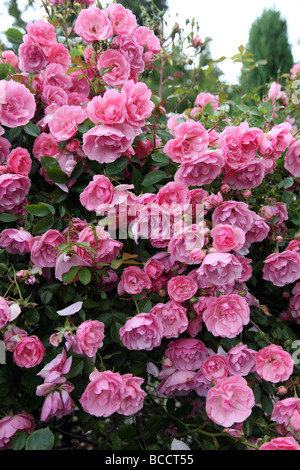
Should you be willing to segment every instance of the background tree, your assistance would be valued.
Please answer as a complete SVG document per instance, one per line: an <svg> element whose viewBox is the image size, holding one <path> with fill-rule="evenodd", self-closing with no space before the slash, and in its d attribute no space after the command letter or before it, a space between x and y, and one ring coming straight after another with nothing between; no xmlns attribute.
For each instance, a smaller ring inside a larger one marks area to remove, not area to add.
<svg viewBox="0 0 300 470"><path fill-rule="evenodd" d="M146 12L148 15L151 14L153 8L157 9L161 11L166 11L168 8L167 0L119 0L119 2L125 7L129 9L136 15L138 23L142 26L144 22L143 19L143 12Z"/></svg>
<svg viewBox="0 0 300 470"><path fill-rule="evenodd" d="M245 91L252 91L256 88L271 81L276 81L279 76L289 71L293 64L293 57L288 38L287 24L285 19L281 19L280 12L270 9L264 11L261 17L257 18L253 23L250 30L248 43L245 49L252 53L254 61L267 60L265 65L254 69L248 74L247 79L241 75L241 85L245 87Z"/></svg>

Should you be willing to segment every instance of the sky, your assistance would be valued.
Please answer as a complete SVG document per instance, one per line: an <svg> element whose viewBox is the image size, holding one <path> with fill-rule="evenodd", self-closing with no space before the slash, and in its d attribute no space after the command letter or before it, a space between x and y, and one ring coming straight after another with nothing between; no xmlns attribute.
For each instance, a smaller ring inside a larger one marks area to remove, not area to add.
<svg viewBox="0 0 300 470"><path fill-rule="evenodd" d="M230 84L237 83L240 71L240 64L234 64L230 58L237 53L240 45L246 46L248 40L250 27L255 19L261 15L264 9L273 8L281 12L281 17L287 21L288 33L295 64L300 62L300 0L294 0L204 0L168 0L169 7L166 18L168 25L178 23L184 28L187 17L192 20L193 16L200 26L199 34L202 40L206 38L211 38L210 47L212 58L216 60L223 56L228 58L217 66L225 73L220 79ZM38 8L40 1L36 0L36 6L34 10L30 9L23 16L24 21L32 21L43 16L42 10ZM5 25L5 29L11 26L11 19L2 8L0 19L0 26ZM22 5L26 4L26 0L19 0L20 9L22 10ZM5 0L0 0L1 4Z"/></svg>

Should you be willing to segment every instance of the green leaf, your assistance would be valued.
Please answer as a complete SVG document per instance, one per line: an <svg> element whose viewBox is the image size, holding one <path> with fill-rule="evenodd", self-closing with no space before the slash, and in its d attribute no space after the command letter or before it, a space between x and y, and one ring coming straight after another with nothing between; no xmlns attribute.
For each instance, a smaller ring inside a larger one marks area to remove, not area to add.
<svg viewBox="0 0 300 470"><path fill-rule="evenodd" d="M31 214L38 217L43 217L49 215L50 212L53 216L55 213L55 209L51 205L44 203L41 202L41 203L29 205L25 206L26 210Z"/></svg>
<svg viewBox="0 0 300 470"><path fill-rule="evenodd" d="M150 186L159 182L167 177L166 173L163 171L159 170L157 171L153 171L147 174L144 179L142 183L142 186Z"/></svg>
<svg viewBox="0 0 300 470"><path fill-rule="evenodd" d="M60 184L64 184L68 183L69 179L67 175L59 168L50 168L46 170L47 172L48 177L54 182Z"/></svg>
<svg viewBox="0 0 300 470"><path fill-rule="evenodd" d="M12 142L20 135L22 131L22 127L17 127L15 128L11 128L9 131L9 138L10 142Z"/></svg>
<svg viewBox="0 0 300 470"><path fill-rule="evenodd" d="M68 272L63 274L62 276L63 282L68 283L72 282L75 278L80 268L79 266L73 266Z"/></svg>
<svg viewBox="0 0 300 470"><path fill-rule="evenodd" d="M123 325L117 322L113 322L110 328L110 334L113 341L119 344L123 344L120 338L120 334L119 331L120 329Z"/></svg>
<svg viewBox="0 0 300 470"><path fill-rule="evenodd" d="M87 285L90 283L91 279L91 271L86 267L81 267L78 272L78 276L79 280L82 284Z"/></svg>
<svg viewBox="0 0 300 470"><path fill-rule="evenodd" d="M122 440L127 442L132 440L135 439L136 435L136 431L134 426L129 424L123 424L122 426L121 424L117 432L118 435L121 439Z"/></svg>
<svg viewBox="0 0 300 470"><path fill-rule="evenodd" d="M82 173L83 169L83 165L82 160L78 160L78 161L75 166L70 176L70 180L76 180Z"/></svg>
<svg viewBox="0 0 300 470"><path fill-rule="evenodd" d="M53 434L48 427L46 428L37 430L31 433L27 439L26 443L25 450L50 450L53 448L55 439Z"/></svg>
<svg viewBox="0 0 300 470"><path fill-rule="evenodd" d="M14 28L10 28L6 30L5 33L6 36L9 41L10 42L17 45L21 44L23 41L23 34L18 29Z"/></svg>
<svg viewBox="0 0 300 470"><path fill-rule="evenodd" d="M123 171L126 167L128 163L128 161L126 158L122 157L120 158L119 158L114 162L110 163L106 165L106 172L108 176L111 176L119 173Z"/></svg>
<svg viewBox="0 0 300 470"><path fill-rule="evenodd" d="M16 433L12 440L11 445L12 450L22 450L25 446L28 435L26 431L24 430L23 430Z"/></svg>
<svg viewBox="0 0 300 470"><path fill-rule="evenodd" d="M160 166L167 166L170 162L170 158L167 156L163 154L159 153L156 153L152 154L152 159L155 163L155 165Z"/></svg>
<svg viewBox="0 0 300 470"><path fill-rule="evenodd" d="M294 179L292 177L288 177L284 179L278 184L278 189L284 188L285 189L286 189L294 185Z"/></svg>
<svg viewBox="0 0 300 470"><path fill-rule="evenodd" d="M32 234L41 234L52 228L53 224L54 224L55 220L51 214L48 215L48 216L42 219L35 224L32 229Z"/></svg>
<svg viewBox="0 0 300 470"><path fill-rule="evenodd" d="M1 214L0 215L0 221L3 222L12 222L17 220L21 218L22 220L23 218L24 217L20 215L16 215L8 213L3 213Z"/></svg>
<svg viewBox="0 0 300 470"><path fill-rule="evenodd" d="M6 63L0 63L0 80L3 80L7 78L10 69L10 65Z"/></svg>
<svg viewBox="0 0 300 470"><path fill-rule="evenodd" d="M38 126L31 122L28 123L28 124L24 126L24 130L27 134L32 136L34 137L38 137L40 134L40 128Z"/></svg>

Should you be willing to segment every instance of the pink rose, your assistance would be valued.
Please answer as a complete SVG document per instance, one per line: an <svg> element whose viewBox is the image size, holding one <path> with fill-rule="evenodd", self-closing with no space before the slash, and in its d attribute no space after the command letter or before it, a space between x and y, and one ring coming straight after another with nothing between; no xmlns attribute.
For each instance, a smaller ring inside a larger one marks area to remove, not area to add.
<svg viewBox="0 0 300 470"><path fill-rule="evenodd" d="M165 268L164 264L160 259L156 259L152 257L148 259L148 260L145 264L143 271L151 278L149 279L156 279L160 277L163 273Z"/></svg>
<svg viewBox="0 0 300 470"><path fill-rule="evenodd" d="M121 276L121 280L118 289L119 294L121 295L125 292L131 295L135 295L140 293L144 290L149 290L151 287L151 281L148 275L140 268L136 266L130 266L125 268Z"/></svg>
<svg viewBox="0 0 300 470"><path fill-rule="evenodd" d="M211 230L210 234L213 239L213 245L216 250L220 252L238 251L244 246L245 242L245 234L243 230L239 228L230 225L224 224L218 224Z"/></svg>
<svg viewBox="0 0 300 470"><path fill-rule="evenodd" d="M58 44L53 44L48 50L48 62L49 64L54 63L59 64L65 68L66 71L70 67L71 61L71 57L69 51L65 45L61 43L56 43Z"/></svg>
<svg viewBox="0 0 300 470"><path fill-rule="evenodd" d="M38 73L48 64L48 60L44 50L41 46L36 43L29 35L23 35L23 43L19 47L18 54L19 52L19 65L20 69L24 72L33 73Z"/></svg>
<svg viewBox="0 0 300 470"><path fill-rule="evenodd" d="M109 89L101 96L96 96L88 103L87 108L87 112L88 116L93 123L97 124L101 123L105 124L110 125L120 124L124 122L126 114L125 105L126 100L124 95L115 89Z"/></svg>
<svg viewBox="0 0 300 470"><path fill-rule="evenodd" d="M290 354L287 352L280 346L273 344L266 347L257 352L256 357L256 371L260 377L269 382L275 383L282 382L289 379L293 371L294 366L294 362Z"/></svg>
<svg viewBox="0 0 300 470"><path fill-rule="evenodd" d="M164 186L159 190L157 195L156 202L161 210L169 214L175 214L179 212L181 213L190 202L190 194L187 186L180 183L173 182L171 181Z"/></svg>
<svg viewBox="0 0 300 470"><path fill-rule="evenodd" d="M213 354L207 358L204 362L201 367L201 371L205 378L208 382L216 384L220 380L226 378L229 374L227 362L226 357L219 354Z"/></svg>
<svg viewBox="0 0 300 470"><path fill-rule="evenodd" d="M0 63L7 63L11 65L15 70L17 72L19 71L18 64L18 57L15 53L14 51L10 50L4 50L6 51L2 51L0 61Z"/></svg>
<svg viewBox="0 0 300 470"><path fill-rule="evenodd" d="M254 222L254 218L256 215L255 211L250 210L247 204L239 201L226 201L216 207L213 213L212 218L213 225L222 224L228 224L242 229L246 234L249 229L253 226Z"/></svg>
<svg viewBox="0 0 300 470"><path fill-rule="evenodd" d="M58 420L59 419L72 413L75 407L75 404L69 394L73 391L74 387L72 384L64 383L55 389L50 391L47 395L44 401L40 417L41 421L46 422L55 416Z"/></svg>
<svg viewBox="0 0 300 470"><path fill-rule="evenodd" d="M2 330L10 319L11 313L10 308L6 301L3 297L0 297L0 330Z"/></svg>
<svg viewBox="0 0 300 470"><path fill-rule="evenodd" d="M218 95L214 95L210 93L199 93L197 96L194 104L202 109L208 103L210 103L213 108L214 111L218 108L219 104L219 97ZM197 35L194 39L193 43L194 47L198 47L194 45L196 44L201 45L201 39ZM198 44L199 42L200 40L200 44Z"/></svg>
<svg viewBox="0 0 300 470"><path fill-rule="evenodd" d="M71 74L66 75L65 67L60 64L56 63L51 63L41 72L40 77L42 84L43 88L48 85L61 87L64 91L70 91L70 89L72 82Z"/></svg>
<svg viewBox="0 0 300 470"><path fill-rule="evenodd" d="M89 375L90 382L87 386L83 394L79 400L85 412L98 417L107 417L118 411L122 398L123 381L119 373L114 373L108 370L103 372L94 371Z"/></svg>
<svg viewBox="0 0 300 470"><path fill-rule="evenodd" d="M6 174L0 175L0 212L9 212L13 210L22 203L25 199L29 191L31 184L30 179L26 176L18 174L12 174L8 173Z"/></svg>
<svg viewBox="0 0 300 470"><path fill-rule="evenodd" d="M198 339L194 338L183 338L178 340L170 342L165 352L166 358L170 359L173 365L176 369L183 370L192 370L194 371L200 369L202 365L206 359L208 355L208 351L206 347L202 341Z"/></svg>
<svg viewBox="0 0 300 470"><path fill-rule="evenodd" d="M26 87L26 86L13 80L8 81L2 80L0 82L0 93L1 97L0 112L0 120L1 124L10 128L13 128L26 125L34 116L36 109L36 105L34 96Z"/></svg>
<svg viewBox="0 0 300 470"><path fill-rule="evenodd" d="M91 129L83 135L83 144L82 149L89 159L98 161L100 163L110 163L115 161L123 154L129 152L133 153L132 144L136 134L132 126L123 123L123 124L117 126L99 125Z"/></svg>
<svg viewBox="0 0 300 470"><path fill-rule="evenodd" d="M187 329L188 325L187 313L187 309L178 303L173 301L170 301L165 304L161 303L156 304L151 310L150 312L156 315L161 322L163 326L163 336L167 338L176 338Z"/></svg>
<svg viewBox="0 0 300 470"><path fill-rule="evenodd" d="M52 24L41 19L39 19L34 22L29 22L26 26L26 30L30 38L41 47L48 47L53 45L57 43L56 33L55 28Z"/></svg>
<svg viewBox="0 0 300 470"><path fill-rule="evenodd" d="M117 258L123 246L123 243L111 238L110 234L103 227L97 226L94 229L87 225L80 233L77 241L79 245L74 246L74 250L82 259L90 264L90 265L100 263L108 263ZM81 243L88 243L90 247L80 246ZM89 250L89 247L94 251Z"/></svg>
<svg viewBox="0 0 300 470"><path fill-rule="evenodd" d="M282 154L295 140L291 132L292 125L288 122L284 122L280 124L273 127L268 133L264 134L263 138L261 139L258 151L264 158L278 159Z"/></svg>
<svg viewBox="0 0 300 470"><path fill-rule="evenodd" d="M110 71L103 73L102 78L106 85L114 87L122 86L130 77L130 64L124 55L120 51L112 49L108 49L100 54L97 64L97 68L101 75L103 69L110 69Z"/></svg>
<svg viewBox="0 0 300 470"><path fill-rule="evenodd" d="M31 245L32 235L28 232L22 228L18 229L5 229L1 232L0 237L0 246L5 249L8 253L13 254L18 254L23 255L26 253L31 251Z"/></svg>
<svg viewBox="0 0 300 470"><path fill-rule="evenodd" d="M131 79L138 75L144 72L145 68L144 54L144 50L142 46L138 44L136 38L132 35L128 36L115 36L112 42L112 48L118 49L124 56L130 64L131 72Z"/></svg>
<svg viewBox="0 0 300 470"><path fill-rule="evenodd" d="M160 346L163 335L163 325L154 313L141 313L129 319L128 319L123 327L121 327L119 331L121 340L126 348L130 350L144 350L149 351L159 346Z"/></svg>
<svg viewBox="0 0 300 470"><path fill-rule="evenodd" d="M196 293L198 289L197 283L189 276L180 275L174 277L169 280L167 286L168 294L171 300L181 303L186 301L193 297Z"/></svg>
<svg viewBox="0 0 300 470"><path fill-rule="evenodd" d="M153 109L155 105L151 100L152 93L145 83L141 82L136 83L132 80L128 80L123 86L121 92L123 96L125 101L126 117L126 122L131 125L137 127L142 127L146 124L146 119L150 117Z"/></svg>
<svg viewBox="0 0 300 470"><path fill-rule="evenodd" d="M205 128L200 123L190 119L177 125L174 129L175 138L168 141L164 148L164 152L173 162L184 164L191 164L199 162L207 150L209 141L209 135Z"/></svg>
<svg viewBox="0 0 300 470"><path fill-rule="evenodd" d="M56 230L54 229L50 229L40 236L36 236L32 238L31 245L31 261L36 265L42 268L51 267L55 267L56 259L60 251L54 249L58 248L61 244L65 242L65 237Z"/></svg>
<svg viewBox="0 0 300 470"><path fill-rule="evenodd" d="M111 204L113 197L114 187L110 181L106 176L102 175L94 175L93 179L83 191L80 195L80 201L83 206L89 211L94 211L98 214L100 214Z"/></svg>
<svg viewBox="0 0 300 470"><path fill-rule="evenodd" d="M246 376L252 372L254 372L256 368L256 360L255 362L256 355L256 351L248 348L247 345L239 344L238 345L230 349L227 354L227 362L228 366L229 374L235 376Z"/></svg>
<svg viewBox="0 0 300 470"><path fill-rule="evenodd" d="M7 169L9 173L19 174L27 176L30 173L32 164L31 158L29 153L26 149L21 147L17 147L11 151L7 158Z"/></svg>
<svg viewBox="0 0 300 470"><path fill-rule="evenodd" d="M137 27L136 17L131 10L127 9L121 4L117 4L111 3L104 11L105 13L110 19L113 29L114 34L122 36L130 36L134 31Z"/></svg>
<svg viewBox="0 0 300 470"><path fill-rule="evenodd" d="M105 40L112 37L113 33L113 29L110 21L106 13L99 8L91 6L91 7L81 10L75 22L74 28L77 35L81 37L86 43L90 44L95 41Z"/></svg>
<svg viewBox="0 0 300 470"><path fill-rule="evenodd" d="M147 52L151 52L155 54L159 52L160 52L161 48L159 39L154 33L154 31L145 26L140 26L135 29L134 33L133 33L139 44L143 47L145 47Z"/></svg>
<svg viewBox="0 0 300 470"><path fill-rule="evenodd" d="M206 255L200 267L197 271L198 279L204 277L208 283L219 286L226 284L233 284L239 281L243 271L243 267L238 258L233 255L229 253L214 252Z"/></svg>
<svg viewBox="0 0 300 470"><path fill-rule="evenodd" d="M19 367L30 368L34 367L42 362L45 352L45 348L42 343L37 336L33 335L29 336L24 336L21 340L16 346L13 353L13 360Z"/></svg>
<svg viewBox="0 0 300 470"><path fill-rule="evenodd" d="M300 140L297 140L290 146L285 156L284 168L295 178L300 178Z"/></svg>
<svg viewBox="0 0 300 470"><path fill-rule="evenodd" d="M59 148L58 147L58 141L50 134L44 133L42 133L35 139L33 147L33 151L32 151L35 158L36 158L40 161L41 156L55 156L58 152Z"/></svg>
<svg viewBox="0 0 300 470"><path fill-rule="evenodd" d="M245 164L239 166L236 170L230 169L225 175L223 179L223 183L230 185L232 189L240 190L247 189L252 189L258 187L262 182L264 178L265 174L265 168L264 164L262 160L257 158L253 158L250 162L243 163Z"/></svg>
<svg viewBox="0 0 300 470"><path fill-rule="evenodd" d="M185 227L177 231L171 239L168 248L168 252L172 255L173 259L187 264L198 264L200 262L194 252L203 253L202 251L205 241L205 229L201 228L197 224L193 224L193 225Z"/></svg>
<svg viewBox="0 0 300 470"><path fill-rule="evenodd" d="M296 450L300 450L300 446L294 438L290 436L285 436L287 437L281 437L275 438L268 442L264 443L260 446L259 450L265 450L265 451L269 450L273 451L280 450L285 450L289 451Z"/></svg>
<svg viewBox="0 0 300 470"><path fill-rule="evenodd" d="M22 410L21 412L12 416L6 416L0 420L0 449L11 449L11 442L14 436L20 431L25 430L28 435L32 433L35 428L34 417L30 414Z"/></svg>
<svg viewBox="0 0 300 470"><path fill-rule="evenodd" d="M252 226L246 232L246 242L248 243L252 243L262 241L267 237L270 230L270 226L265 222L263 218L258 215L254 213L253 212Z"/></svg>
<svg viewBox="0 0 300 470"><path fill-rule="evenodd" d="M91 358L94 357L98 349L99 349L103 346L104 332L104 324L97 320L87 320L80 324L76 331L76 335L78 342L83 354Z"/></svg>
<svg viewBox="0 0 300 470"><path fill-rule="evenodd" d="M210 419L217 424L226 428L230 427L235 423L240 423L246 420L250 415L255 402L253 391L248 386L246 380L242 377L234 376L225 378L217 382L217 384L209 390L206 399L206 411Z"/></svg>
<svg viewBox="0 0 300 470"><path fill-rule="evenodd" d="M190 163L182 164L177 171L174 176L175 182L182 182L188 186L202 186L210 183L220 176L222 169L224 166L224 158L221 150L218 149L214 150L208 150L198 159L196 163Z"/></svg>
<svg viewBox="0 0 300 470"><path fill-rule="evenodd" d="M282 106L284 106L288 104L288 99L286 93L281 90L281 85L278 83L275 82L271 83L268 93L268 97L274 104L277 100Z"/></svg>
<svg viewBox="0 0 300 470"><path fill-rule="evenodd" d="M196 374L196 372L189 370L177 370L171 367L171 368L164 370L158 377L161 381L157 387L157 392L160 394L165 395L169 397L178 396L185 396L189 394L193 390L194 386L194 381Z"/></svg>
<svg viewBox="0 0 300 470"><path fill-rule="evenodd" d="M22 338L23 337L28 335L26 331L20 328L19 328L13 324L8 324L10 325L7 325L3 336L3 340L5 344L5 349L8 351L13 352L15 348L18 343Z"/></svg>
<svg viewBox="0 0 300 470"><path fill-rule="evenodd" d="M74 106L64 105L57 109L54 114L49 124L49 128L51 133L56 140L61 141L71 139L69 138L74 137L78 129L78 125L82 123L86 120L87 116L85 111L79 106Z"/></svg>
<svg viewBox="0 0 300 470"><path fill-rule="evenodd" d="M48 106L52 104L54 104L58 107L60 107L68 104L68 95L66 91L59 87L58 86L46 85L43 89L41 97L42 101Z"/></svg>
<svg viewBox="0 0 300 470"><path fill-rule="evenodd" d="M141 388L141 384L145 381L143 378L131 376L133 375L129 373L121 376L123 383L123 387L121 397L121 402L117 413L127 416L133 415L142 409L144 400L146 396L146 392Z"/></svg>
<svg viewBox="0 0 300 470"><path fill-rule="evenodd" d="M8 154L9 156L9 151L11 147L11 143L6 139L2 137L0 137L0 164L4 163L6 161Z"/></svg>
<svg viewBox="0 0 300 470"><path fill-rule="evenodd" d="M300 399L295 397L291 397L284 399L275 403L274 407L272 412L271 419L279 424L284 424L287 428L290 424L291 420L293 416L299 414L300 410Z"/></svg>
<svg viewBox="0 0 300 470"><path fill-rule="evenodd" d="M265 261L264 260L265 265L263 269L263 279L271 282L275 285L281 287L292 283L296 281L300 278L300 254L290 250L286 250L280 253L274 253L268 256Z"/></svg>

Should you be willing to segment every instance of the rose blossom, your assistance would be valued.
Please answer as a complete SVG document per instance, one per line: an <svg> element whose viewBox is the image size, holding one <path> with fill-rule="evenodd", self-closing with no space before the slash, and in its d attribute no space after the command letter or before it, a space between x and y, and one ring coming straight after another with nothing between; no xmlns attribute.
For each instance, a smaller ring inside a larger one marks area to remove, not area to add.
<svg viewBox="0 0 300 470"><path fill-rule="evenodd" d="M76 331L76 336L80 347L83 353L90 358L94 357L98 349L99 349L103 346L104 332L104 324L97 320L87 320L80 324Z"/></svg>
<svg viewBox="0 0 300 470"><path fill-rule="evenodd" d="M177 171L174 176L174 182L182 182L188 186L201 186L209 184L217 178L221 173L224 166L224 159L222 151L219 148L214 150L207 150L202 156L198 158L196 163L190 163L182 164Z"/></svg>
<svg viewBox="0 0 300 470"><path fill-rule="evenodd" d="M0 237L0 247L5 249L8 253L13 254L18 254L23 255L26 253L31 251L30 244L33 237L30 233L26 231L22 228L18 229L5 229L1 232Z"/></svg>
<svg viewBox="0 0 300 470"><path fill-rule="evenodd" d="M156 279L160 277L163 273L165 268L164 264L161 260L152 258L151 256L145 264L143 269L146 274L151 278L149 279Z"/></svg>
<svg viewBox="0 0 300 470"><path fill-rule="evenodd" d="M2 137L0 137L0 164L4 163L6 161L7 157L9 154L11 146L11 143L6 139Z"/></svg>
<svg viewBox="0 0 300 470"><path fill-rule="evenodd" d="M54 63L61 64L59 65L63 66L67 71L70 66L71 62L71 57L69 51L65 45L61 43L56 43L58 44L53 44L48 50L48 62L49 64Z"/></svg>
<svg viewBox="0 0 300 470"><path fill-rule="evenodd" d="M268 256L265 261L264 260L265 265L263 269L263 279L271 282L275 285L281 287L292 283L296 281L300 278L300 254L290 250L286 250L280 253L274 253Z"/></svg>
<svg viewBox="0 0 300 470"><path fill-rule="evenodd" d="M101 96L94 96L87 106L87 112L88 116L93 123L97 124L101 123L109 125L119 124L124 122L126 114L125 105L126 100L124 95L115 89L109 89Z"/></svg>
<svg viewBox="0 0 300 470"><path fill-rule="evenodd" d="M171 239L168 247L168 251L171 255L174 260L182 262L188 264L199 264L199 260L196 254L205 256L202 250L205 242L205 229L198 226L200 225L193 224L193 225L185 227L177 231Z"/></svg>
<svg viewBox="0 0 300 470"><path fill-rule="evenodd" d="M118 49L124 56L130 64L131 72L131 77L135 82L137 76L144 72L145 68L144 54L144 50L142 46L138 44L136 38L132 35L128 36L115 36L112 42L112 48Z"/></svg>
<svg viewBox="0 0 300 470"><path fill-rule="evenodd" d="M29 35L23 35L23 43L19 47L18 53L19 55L19 66L21 71L29 73L39 73L48 63L47 57L43 48L36 43Z"/></svg>
<svg viewBox="0 0 300 470"><path fill-rule="evenodd" d="M248 324L250 320L250 310L247 302L244 297L236 294L229 294L223 295L217 298L211 296L207 303L207 308L203 314L203 320L207 328L214 336L218 336L230 338L233 338L242 332L243 326Z"/></svg>
<svg viewBox="0 0 300 470"><path fill-rule="evenodd" d="M28 335L26 331L20 328L19 328L13 324L8 324L10 325L7 325L3 336L3 340L5 344L5 349L8 351L13 352L17 344L22 338L23 337Z"/></svg>
<svg viewBox="0 0 300 470"><path fill-rule="evenodd" d="M214 111L218 108L219 104L219 97L218 95L214 95L210 93L199 93L197 96L194 104L202 109L208 103L210 103ZM196 39L200 40L201 44L201 40L198 35L194 38L194 42Z"/></svg>
<svg viewBox="0 0 300 470"><path fill-rule="evenodd" d="M285 436L287 437L281 437L275 438L268 442L264 443L260 446L259 450L263 450L267 451L269 450L273 451L280 450L285 450L289 451L296 450L300 450L300 446L294 438L290 436Z"/></svg>
<svg viewBox="0 0 300 470"><path fill-rule="evenodd" d="M122 36L130 36L134 31L137 27L136 17L131 10L127 9L121 4L116 4L112 3L103 11L109 18L111 22L113 29L114 34Z"/></svg>
<svg viewBox="0 0 300 470"><path fill-rule="evenodd" d="M53 115L52 119L49 123L49 128L51 133L56 140L60 141L67 140L74 136L77 133L78 125L84 122L87 116L85 111L79 106L73 106L65 105L58 108Z"/></svg>
<svg viewBox="0 0 300 470"><path fill-rule="evenodd" d="M285 156L284 167L294 178L300 178L300 140L297 140L290 146Z"/></svg>
<svg viewBox="0 0 300 470"><path fill-rule="evenodd" d="M32 433L35 428L34 417L30 414L24 411L23 411L12 416L6 416L0 420L0 449L11 449L11 442L14 436L20 431L25 430L28 435Z"/></svg>
<svg viewBox="0 0 300 470"><path fill-rule="evenodd" d="M256 357L256 371L260 377L269 382L275 383L282 382L288 380L293 371L294 366L294 362L290 354L287 352L280 346L273 344L266 347L257 352Z"/></svg>
<svg viewBox="0 0 300 470"><path fill-rule="evenodd" d="M147 290L151 288L151 281L148 275L140 268L136 266L130 266L125 268L121 276L121 280L118 288L119 296L126 292L131 295L135 295L140 293L144 290Z"/></svg>
<svg viewBox="0 0 300 470"><path fill-rule="evenodd" d="M147 118L151 116L153 109L155 105L151 100L152 93L145 83L141 82L136 83L132 80L128 80L123 86L121 92L123 96L125 101L126 117L126 122L131 125L137 127L141 127L145 125Z"/></svg>
<svg viewBox="0 0 300 470"><path fill-rule="evenodd" d="M151 52L154 54L160 52L161 48L159 38L155 35L154 31L145 26L138 26L133 33L138 43L146 49L146 52Z"/></svg>
<svg viewBox="0 0 300 470"><path fill-rule="evenodd" d="M34 116L36 109L36 105L34 96L26 87L26 86L13 80L8 81L4 80L0 80L0 93L1 97L0 112L0 123L5 126L12 128L26 125Z"/></svg>
<svg viewBox="0 0 300 470"><path fill-rule="evenodd" d="M48 134L43 132L35 139L32 152L35 158L36 158L40 161L41 156L55 156L58 152L59 150L58 145L58 141L51 135L53 134Z"/></svg>
<svg viewBox="0 0 300 470"><path fill-rule="evenodd" d="M257 158L253 158L250 162L247 162L239 166L239 168L235 170L231 169L226 173L223 179L224 183L229 185L233 189L239 190L248 189L252 189L258 187L262 182L264 178L265 174L265 166L262 160Z"/></svg>
<svg viewBox="0 0 300 470"><path fill-rule="evenodd" d="M68 95L66 91L59 87L58 86L46 85L43 89L41 97L42 101L48 106L52 104L54 104L58 107L63 106L68 104Z"/></svg>
<svg viewBox="0 0 300 470"><path fill-rule="evenodd" d="M90 44L95 41L105 40L112 37L113 33L113 29L110 21L106 13L99 8L91 6L91 7L81 10L75 22L74 28L77 35L81 37L86 43Z"/></svg>
<svg viewBox="0 0 300 470"><path fill-rule="evenodd" d="M98 214L100 214L111 204L113 197L114 187L110 181L106 176L102 175L94 175L93 179L83 191L80 195L80 201L83 206L89 211L94 211Z"/></svg>
<svg viewBox="0 0 300 470"><path fill-rule="evenodd" d="M139 377L135 377L129 373L121 376L123 383L122 397L118 413L127 416L133 415L142 409L144 400L146 396L146 392L141 388L141 385L145 380Z"/></svg>
<svg viewBox="0 0 300 470"><path fill-rule="evenodd" d="M72 413L75 407L75 404L69 394L74 390L74 386L68 383L64 383L48 393L44 401L40 417L41 421L46 422L55 416L58 420L59 419Z"/></svg>
<svg viewBox="0 0 300 470"><path fill-rule="evenodd" d="M9 306L6 301L3 297L0 297L0 330L4 328L7 323L10 319L11 313Z"/></svg>
<svg viewBox="0 0 300 470"><path fill-rule="evenodd" d="M128 319L123 327L121 327L119 331L121 340L126 348L130 350L145 350L149 351L159 346L163 336L163 324L154 313L148 313L140 313L134 317Z"/></svg>
<svg viewBox="0 0 300 470"><path fill-rule="evenodd" d="M207 254L202 262L201 266L197 270L198 278L200 279L205 278L208 283L219 286L225 284L233 284L239 280L242 275L243 269L242 265L237 257L229 253L216 252Z"/></svg>
<svg viewBox="0 0 300 470"><path fill-rule="evenodd" d="M35 366L42 362L45 352L45 348L42 343L37 336L33 335L31 336L24 336L21 340L16 346L13 353L13 359L16 364L20 367L30 368Z"/></svg>
<svg viewBox="0 0 300 470"><path fill-rule="evenodd" d="M157 387L157 393L165 395L169 397L178 396L185 396L193 390L194 386L194 379L196 375L195 371L187 370L177 370L172 367L165 370L157 377L161 380Z"/></svg>
<svg viewBox="0 0 300 470"><path fill-rule="evenodd" d="M256 351L248 348L247 345L240 344L230 349L227 354L227 362L229 374L235 376L246 376L252 372L254 372L256 367L256 360L255 362L256 355Z"/></svg>
<svg viewBox="0 0 300 470"><path fill-rule="evenodd" d="M187 329L188 325L188 321L186 312L187 310L186 308L174 301L170 301L165 304L161 303L156 304L149 312L156 315L161 322L163 326L163 336L167 338L172 338L177 337Z"/></svg>
<svg viewBox="0 0 300 470"><path fill-rule="evenodd" d="M215 385L219 380L223 379L229 375L227 360L223 355L217 354L213 354L207 358L204 362L201 367L201 371L205 378L209 383L213 382Z"/></svg>
<svg viewBox="0 0 300 470"><path fill-rule="evenodd" d="M102 77L106 85L114 87L122 86L130 77L130 64L124 55L117 50L109 49L100 54L97 64L97 68L101 75L102 69L110 69L110 71L103 74Z"/></svg>
<svg viewBox="0 0 300 470"><path fill-rule="evenodd" d="M77 241L79 245L74 246L74 251L85 261L89 263L90 265L100 263L109 263L113 260L117 258L123 246L123 243L113 239L110 235L109 232L104 229L105 228L97 225L94 229L90 226L86 226L80 233ZM89 251L88 247L80 246L81 243L88 243L89 245L95 252Z"/></svg>
<svg viewBox="0 0 300 470"><path fill-rule="evenodd" d="M65 237L56 230L54 229L50 229L40 236L36 236L32 238L31 245L31 261L36 265L42 268L51 267L55 266L56 259L58 255L58 250L54 250L60 245L65 242Z"/></svg>
<svg viewBox="0 0 300 470"><path fill-rule="evenodd" d="M245 242L245 234L243 230L239 228L226 224L218 224L211 230L210 234L213 239L213 245L216 250L220 252L238 251L244 246Z"/></svg>
<svg viewBox="0 0 300 470"><path fill-rule="evenodd" d="M27 33L31 39L41 47L48 47L56 43L57 41L55 28L52 24L41 19L39 19L34 22L30 22L26 25L26 29Z"/></svg>
<svg viewBox="0 0 300 470"><path fill-rule="evenodd" d="M242 377L234 376L225 378L217 382L215 386L209 389L206 399L206 411L210 419L217 424L227 428L232 426L235 423L240 423L246 420L250 415L255 402L253 391L248 386L246 380Z"/></svg>
<svg viewBox="0 0 300 470"><path fill-rule="evenodd" d="M8 173L20 174L27 176L30 172L32 163L31 158L29 153L26 149L21 147L17 147L11 151L7 158L7 167Z"/></svg>
<svg viewBox="0 0 300 470"><path fill-rule="evenodd" d="M4 212L8 212L12 211L24 201L29 191L31 184L31 182L28 176L16 174L7 173L7 174L0 175L0 211Z"/></svg>
<svg viewBox="0 0 300 470"><path fill-rule="evenodd" d="M175 341L171 341L168 346L165 352L165 356L172 361L172 365L177 369L182 370L195 370L200 369L202 365L208 356L208 352L206 347L202 341L198 339L194 338L182 338Z"/></svg>
<svg viewBox="0 0 300 470"><path fill-rule="evenodd" d="M195 281L189 276L180 275L172 278L168 281L167 288L169 297L174 301L180 303L190 299L197 293L198 287Z"/></svg>
<svg viewBox="0 0 300 470"><path fill-rule="evenodd" d="M272 412L271 419L279 424L284 424L287 428L290 424L290 422L294 414L299 414L300 410L300 398L290 397L276 402Z"/></svg>
<svg viewBox="0 0 300 470"><path fill-rule="evenodd" d="M6 50L1 52L0 63L7 63L11 65L15 70L17 72L19 71L18 64L18 57L13 50Z"/></svg>

